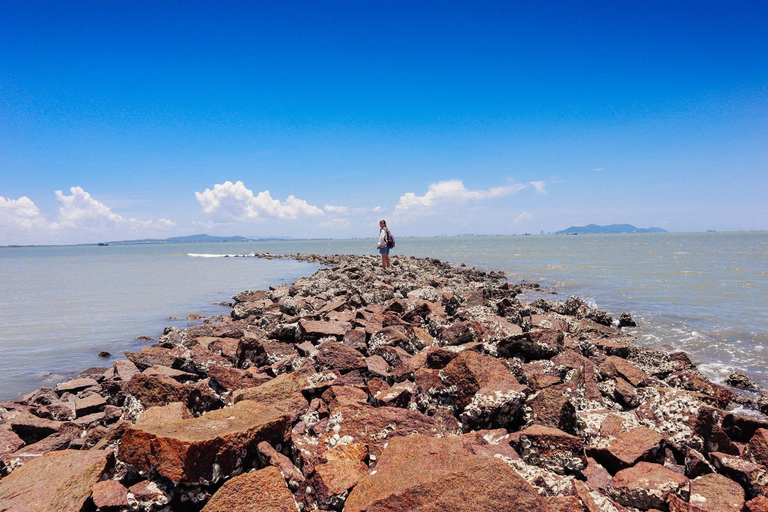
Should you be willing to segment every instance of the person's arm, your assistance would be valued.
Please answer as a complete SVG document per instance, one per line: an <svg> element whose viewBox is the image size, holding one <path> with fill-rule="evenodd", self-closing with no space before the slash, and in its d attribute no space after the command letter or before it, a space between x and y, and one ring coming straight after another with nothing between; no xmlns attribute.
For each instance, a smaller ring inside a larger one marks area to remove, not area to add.
<svg viewBox="0 0 768 512"><path fill-rule="evenodd" d="M377 249L380 249L386 246L386 232L384 229L380 229L380 234Z"/></svg>

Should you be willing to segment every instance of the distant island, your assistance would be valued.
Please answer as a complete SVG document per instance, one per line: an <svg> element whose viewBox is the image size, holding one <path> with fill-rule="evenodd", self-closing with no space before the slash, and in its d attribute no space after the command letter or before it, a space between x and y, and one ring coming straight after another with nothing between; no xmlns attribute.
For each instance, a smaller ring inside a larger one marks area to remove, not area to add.
<svg viewBox="0 0 768 512"><path fill-rule="evenodd" d="M197 234L195 235L181 236L162 239L145 239L135 240L113 241L106 243L101 243L98 245L122 245L145 244L158 244L181 243L203 243L226 242L246 242L272 240L287 240L291 238L287 237L265 238L250 238L239 236L213 236L205 234Z"/></svg>
<svg viewBox="0 0 768 512"><path fill-rule="evenodd" d="M654 227L648 228L638 228L629 224L615 224L603 226L592 224L585 226L572 226L564 230L558 231L554 234L605 234L628 233L664 233L668 231L661 228Z"/></svg>

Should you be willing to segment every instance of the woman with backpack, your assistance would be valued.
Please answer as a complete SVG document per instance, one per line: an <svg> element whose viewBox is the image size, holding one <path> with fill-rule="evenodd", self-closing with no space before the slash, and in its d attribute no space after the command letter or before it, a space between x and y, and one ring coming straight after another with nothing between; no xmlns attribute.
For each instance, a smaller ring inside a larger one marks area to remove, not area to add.
<svg viewBox="0 0 768 512"><path fill-rule="evenodd" d="M395 246L394 238L388 229L385 220L380 220L379 224L380 228L380 233L377 248L382 256L382 267L386 269L390 267L389 250Z"/></svg>

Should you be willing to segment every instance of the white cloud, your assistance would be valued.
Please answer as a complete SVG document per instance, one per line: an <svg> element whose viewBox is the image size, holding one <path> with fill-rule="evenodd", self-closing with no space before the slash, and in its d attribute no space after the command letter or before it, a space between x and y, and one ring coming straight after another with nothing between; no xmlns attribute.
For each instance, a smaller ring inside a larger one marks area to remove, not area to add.
<svg viewBox="0 0 768 512"><path fill-rule="evenodd" d="M349 228L351 224L349 219L343 218L331 218L319 223L320 227L334 230L345 229Z"/></svg>
<svg viewBox="0 0 768 512"><path fill-rule="evenodd" d="M601 172L605 170L603 167L601 167L593 169L594 171Z"/></svg>
<svg viewBox="0 0 768 512"><path fill-rule="evenodd" d="M256 195L240 181L234 183L227 181L222 184L217 184L211 189L207 189L201 193L196 191L195 195L204 212L220 220L255 220L267 217L273 217L283 219L294 219L304 216L318 216L324 214L323 210L291 195L283 202L272 198L268 189Z"/></svg>
<svg viewBox="0 0 768 512"><path fill-rule="evenodd" d="M537 193L546 195L548 193L547 192L545 188L546 182L544 181L533 181L529 184L534 187L534 188Z"/></svg>
<svg viewBox="0 0 768 512"><path fill-rule="evenodd" d="M25 196L15 200L8 198L0 197L0 226L6 229L15 230L48 229L48 224L39 209L32 200Z"/></svg>
<svg viewBox="0 0 768 512"><path fill-rule="evenodd" d="M8 235L7 239L0 238L3 243L15 242L30 243L49 243L53 241L69 243L76 241L89 241L89 237L95 234L102 235L114 235L141 232L150 232L167 230L176 226L175 222L163 218L156 220L143 220L124 217L111 211L109 207L98 201L80 187L70 187L69 196L61 191L55 191L56 197L60 204L55 220L48 220L30 198L24 196L16 200L0 197L0 233Z"/></svg>
<svg viewBox="0 0 768 512"><path fill-rule="evenodd" d="M174 227L175 222L162 218L156 221L150 220L141 220L133 218L127 218L112 212L110 208L95 199L80 187L71 187L69 197L59 190L54 193L61 204L55 228L72 228L90 230L105 230L113 228L148 229L160 229Z"/></svg>
<svg viewBox="0 0 768 512"><path fill-rule="evenodd" d="M468 190L461 180L449 180L431 184L427 192L422 196L409 192L400 197L399 202L396 206L396 210L423 209L428 209L442 202L465 202L471 200L479 200L500 197L515 193L525 188L523 184L514 184L496 187L486 190Z"/></svg>
<svg viewBox="0 0 768 512"><path fill-rule="evenodd" d="M380 206L376 206L371 210L374 212L378 212L383 210L384 209Z"/></svg>
<svg viewBox="0 0 768 512"><path fill-rule="evenodd" d="M348 209L347 207L341 206L325 205L324 208L325 212L332 213L347 213Z"/></svg>
<svg viewBox="0 0 768 512"><path fill-rule="evenodd" d="M513 224L518 224L520 223L529 221L533 219L533 215L527 211L523 211L513 220Z"/></svg>

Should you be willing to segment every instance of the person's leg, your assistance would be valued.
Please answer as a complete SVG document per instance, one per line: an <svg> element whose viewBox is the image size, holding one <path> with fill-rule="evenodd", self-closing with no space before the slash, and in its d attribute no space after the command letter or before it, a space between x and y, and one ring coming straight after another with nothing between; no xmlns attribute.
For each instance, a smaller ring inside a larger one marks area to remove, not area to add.
<svg viewBox="0 0 768 512"><path fill-rule="evenodd" d="M386 268L386 261L387 255L383 253L381 254L382 260L382 267L385 268Z"/></svg>
<svg viewBox="0 0 768 512"><path fill-rule="evenodd" d="M389 254L387 253L383 255L384 262L383 260L384 268L389 268L390 264Z"/></svg>

